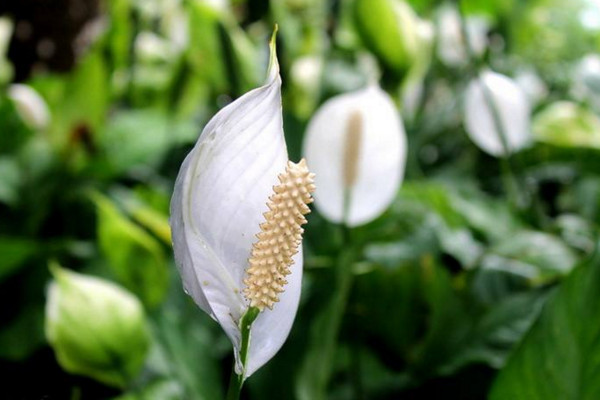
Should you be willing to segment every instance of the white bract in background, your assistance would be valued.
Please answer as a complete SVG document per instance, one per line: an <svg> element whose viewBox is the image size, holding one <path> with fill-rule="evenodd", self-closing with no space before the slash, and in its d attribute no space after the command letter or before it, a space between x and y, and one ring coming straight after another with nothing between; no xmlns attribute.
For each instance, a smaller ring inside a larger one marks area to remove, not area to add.
<svg viewBox="0 0 600 400"><path fill-rule="evenodd" d="M315 182L319 190L315 194L315 203L318 209L325 217L333 222L343 222L350 226L355 226L367 223L382 214L393 200L402 181L406 158L406 138L402 122L394 104L389 96L377 86L373 85L352 93L340 95L329 100L319 109L309 123L306 133L303 152L312 170L316 175ZM347 215L344 217L345 199L347 194Z"/></svg>
<svg viewBox="0 0 600 400"><path fill-rule="evenodd" d="M490 71L485 71L469 83L465 96L465 128L470 138L480 149L493 156L501 156L514 152L526 147L532 140L530 128L530 106L526 95L520 87L511 79L501 74ZM495 120L494 109L496 110L499 121ZM502 130L497 129L497 121L501 124ZM502 138L503 133L505 137L505 145ZM491 100L493 107L489 106Z"/></svg>

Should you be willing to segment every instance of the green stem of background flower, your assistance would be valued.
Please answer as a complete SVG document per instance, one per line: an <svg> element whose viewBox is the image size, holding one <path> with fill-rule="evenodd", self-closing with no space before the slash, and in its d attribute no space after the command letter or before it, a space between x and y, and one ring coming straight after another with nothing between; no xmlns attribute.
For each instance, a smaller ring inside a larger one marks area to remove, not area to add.
<svg viewBox="0 0 600 400"><path fill-rule="evenodd" d="M346 224L349 208L349 190L345 191L343 211L343 222L341 228L342 238L339 251L333 266L333 280L331 294L324 302L322 307L312 320L309 335L308 349L298 376L297 397L301 400L324 400L328 398L327 389L333 369L339 333L353 282L353 275L352 266L356 258L356 251L350 244L350 231ZM354 382L358 398L360 391L360 382Z"/></svg>
<svg viewBox="0 0 600 400"><path fill-rule="evenodd" d="M497 105L490 90L482 78L478 67L475 75L481 86L484 100L490 111L495 130L502 146L504 155L500 157L502 179L509 198L510 202L517 210L522 209L530 202L530 197L524 183L519 180L515 171L516 167L508 141L508 134L504 125ZM470 62L476 62L478 58L471 47L469 39L469 35L461 5L461 1L457 1L457 8L459 16L461 30L465 51Z"/></svg>

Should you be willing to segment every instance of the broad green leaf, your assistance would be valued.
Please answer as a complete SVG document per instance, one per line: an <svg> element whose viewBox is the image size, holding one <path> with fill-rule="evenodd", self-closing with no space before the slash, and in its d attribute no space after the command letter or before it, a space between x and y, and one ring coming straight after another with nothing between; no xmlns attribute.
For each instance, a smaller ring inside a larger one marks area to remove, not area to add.
<svg viewBox="0 0 600 400"><path fill-rule="evenodd" d="M184 393L177 397L198 400L223 399L222 384L219 374L218 360L231 351L228 341L211 318L199 311L193 302L181 291L178 296L168 298L166 306L157 311L154 326L154 334L156 342L155 354L150 356L148 363L149 368L173 379L181 385Z"/></svg>
<svg viewBox="0 0 600 400"><path fill-rule="evenodd" d="M124 173L136 169L155 168L162 161L164 156L174 144L191 142L197 134L193 124L189 122L172 120L165 113L151 110L136 110L134 111L123 111L113 116L101 135L101 146L104 151L106 164L109 170L115 173Z"/></svg>
<svg viewBox="0 0 600 400"><path fill-rule="evenodd" d="M600 254L596 248L596 253L589 259L581 263L561 285L547 302L540 316L501 372L494 384L490 400L526 400L583 400L600 398L600 320L597 313L600 308Z"/></svg>
<svg viewBox="0 0 600 400"><path fill-rule="evenodd" d="M481 261L483 268L491 270L501 270L521 277L535 285L542 284L568 274L577 262L577 256L573 250L557 237L546 233L534 231L520 231L506 238L491 248Z"/></svg>
<svg viewBox="0 0 600 400"><path fill-rule="evenodd" d="M166 260L164 252L158 241L141 228L123 216L115 206L108 198L96 193L92 196L98 209L98 226L97 230L99 246L106 257L113 272L121 283L140 297L145 305L151 308L159 304L166 294L169 280Z"/></svg>

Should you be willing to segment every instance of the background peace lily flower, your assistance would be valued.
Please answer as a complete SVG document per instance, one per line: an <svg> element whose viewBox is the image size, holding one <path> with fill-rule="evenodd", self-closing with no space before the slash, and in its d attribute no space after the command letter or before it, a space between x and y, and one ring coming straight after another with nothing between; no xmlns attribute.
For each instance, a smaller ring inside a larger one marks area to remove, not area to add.
<svg viewBox="0 0 600 400"><path fill-rule="evenodd" d="M36 129L43 129L47 127L50 121L50 113L46 103L36 90L29 86L24 84L11 84L7 90L8 96L14 103L19 114L25 123L30 127Z"/></svg>
<svg viewBox="0 0 600 400"><path fill-rule="evenodd" d="M468 64L468 53L465 47L465 40L461 26L461 17L457 9L448 4L440 7L437 18L437 31L439 43L436 47L439 59L446 65L452 67L459 67ZM477 56L481 56L485 51L487 44L487 33L489 29L489 22L482 16L470 16L465 19L465 23L468 39L468 43L472 52Z"/></svg>
<svg viewBox="0 0 600 400"><path fill-rule="evenodd" d="M269 360L281 347L288 335L298 306L302 274L301 228L310 198L309 192L315 189L304 161L297 164L289 162L283 133L279 68L272 39L270 66L266 84L247 93L217 113L205 127L194 148L186 158L178 175L171 203L171 225L175 256L185 290L195 301L200 308L217 320L233 343L236 360L236 372L244 378L249 376ZM250 328L251 337L245 365L241 361L242 341L240 321L251 305L261 310ZM271 269L276 264L277 272Z"/></svg>
<svg viewBox="0 0 600 400"><path fill-rule="evenodd" d="M501 137L502 133L498 131L494 117L494 108L497 112L504 133L508 152L520 150L531 142L530 121L530 106L526 95L520 87L511 79L503 75L490 71L483 71L479 77L472 80L468 85L465 96L465 128L472 141L484 151L493 156L501 156L507 153ZM493 108L488 104L489 100L493 101Z"/></svg>
<svg viewBox="0 0 600 400"><path fill-rule="evenodd" d="M332 222L344 222L351 227L369 222L381 214L389 205L395 196L403 177L406 155L406 138L402 122L391 98L375 84L359 91L334 97L325 103L315 114L307 128L303 152L316 176L316 183L320 190L315 195L315 203L320 212ZM346 219L344 217L344 199L346 192L348 196L348 207Z"/></svg>

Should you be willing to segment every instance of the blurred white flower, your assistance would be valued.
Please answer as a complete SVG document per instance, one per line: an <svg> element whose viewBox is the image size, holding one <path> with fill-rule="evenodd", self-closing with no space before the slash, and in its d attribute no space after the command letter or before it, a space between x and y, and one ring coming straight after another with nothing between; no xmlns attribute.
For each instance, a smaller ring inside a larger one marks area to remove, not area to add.
<svg viewBox="0 0 600 400"><path fill-rule="evenodd" d="M533 69L525 69L518 72L515 77L515 83L524 91L532 106L536 104L547 96L548 92L548 89L545 83Z"/></svg>
<svg viewBox="0 0 600 400"><path fill-rule="evenodd" d="M170 42L164 38L150 31L142 31L136 36L135 43L135 51L137 56L140 60L148 62L157 61L163 61L167 62L172 60L175 50Z"/></svg>
<svg viewBox="0 0 600 400"><path fill-rule="evenodd" d="M23 84L11 84L8 89L8 96L14 103L19 114L25 123L32 128L37 129L43 129L47 127L50 121L50 113L47 105L43 98L30 86Z"/></svg>
<svg viewBox="0 0 600 400"><path fill-rule="evenodd" d="M12 20L7 17L0 17L0 84L12 81L13 71L13 66L9 61L7 57L8 48L12 34L14 26Z"/></svg>
<svg viewBox="0 0 600 400"><path fill-rule="evenodd" d="M4 17L0 17L0 59L6 56L8 49L8 45L9 45L13 30L13 24L11 20L7 17L2 16Z"/></svg>
<svg viewBox="0 0 600 400"><path fill-rule="evenodd" d="M194 148L182 164L171 201L171 226L175 257L185 290L200 308L217 320L233 343L236 360L236 372L244 378L249 376L275 355L289 334L299 301L302 274L301 227L314 184L303 160L298 164L289 163L282 125L281 82L273 39L271 46L271 60L266 84L247 93L218 112L205 127ZM261 310L251 327L251 337L246 362L240 359L241 339L240 319L255 307Z"/></svg>
<svg viewBox="0 0 600 400"><path fill-rule="evenodd" d="M453 6L445 5L439 8L437 24L438 30L438 39L437 50L439 59L448 66L455 67L463 66L467 64L469 60L461 27L460 16L457 10ZM487 45L487 35L489 28L489 22L483 16L468 16L465 21L467 33L469 41L469 46L475 55L482 55Z"/></svg>
<svg viewBox="0 0 600 400"><path fill-rule="evenodd" d="M296 60L292 66L291 71L291 78L293 79L294 83L307 88L306 90L314 90L319 86L323 67L323 59L318 56L313 55L302 57Z"/></svg>
<svg viewBox="0 0 600 400"><path fill-rule="evenodd" d="M316 175L316 184L319 190L315 195L315 203L320 212L332 222L343 222L350 226L357 226L371 221L385 211L394 198L402 181L406 157L406 138L402 122L391 98L376 85L352 93L340 95L329 100L318 110L308 125L303 148L303 153ZM344 209L347 200L347 215L344 217Z"/></svg>
<svg viewBox="0 0 600 400"><path fill-rule="evenodd" d="M506 145L509 153L522 149L531 142L530 119L530 105L525 94L515 82L506 76L490 71L483 71L479 77L472 80L466 89L464 110L465 114L465 126L467 133L473 142L484 151L493 156L501 156L507 154L501 134L497 129L493 109L497 111L500 124L505 135ZM493 102L494 108L490 107L489 101Z"/></svg>
<svg viewBox="0 0 600 400"><path fill-rule="evenodd" d="M136 297L109 281L76 273L54 265L50 267L55 280L49 286L45 317L45 332L48 341L55 351L58 362L66 371L87 376L110 385L124 387L130 383L139 373L145 359L149 345L149 333L146 325L143 307Z"/></svg>
<svg viewBox="0 0 600 400"><path fill-rule="evenodd" d="M316 107L321 91L321 77L324 63L322 56L308 55L297 59L292 65L290 72L290 79L294 89L290 91L291 99L291 103L296 113L300 116L306 117L310 116Z"/></svg>
<svg viewBox="0 0 600 400"><path fill-rule="evenodd" d="M571 88L571 93L573 97L581 101L587 101L591 103L596 110L600 110L600 56L596 54L588 54L581 59L574 68L573 72Z"/></svg>

